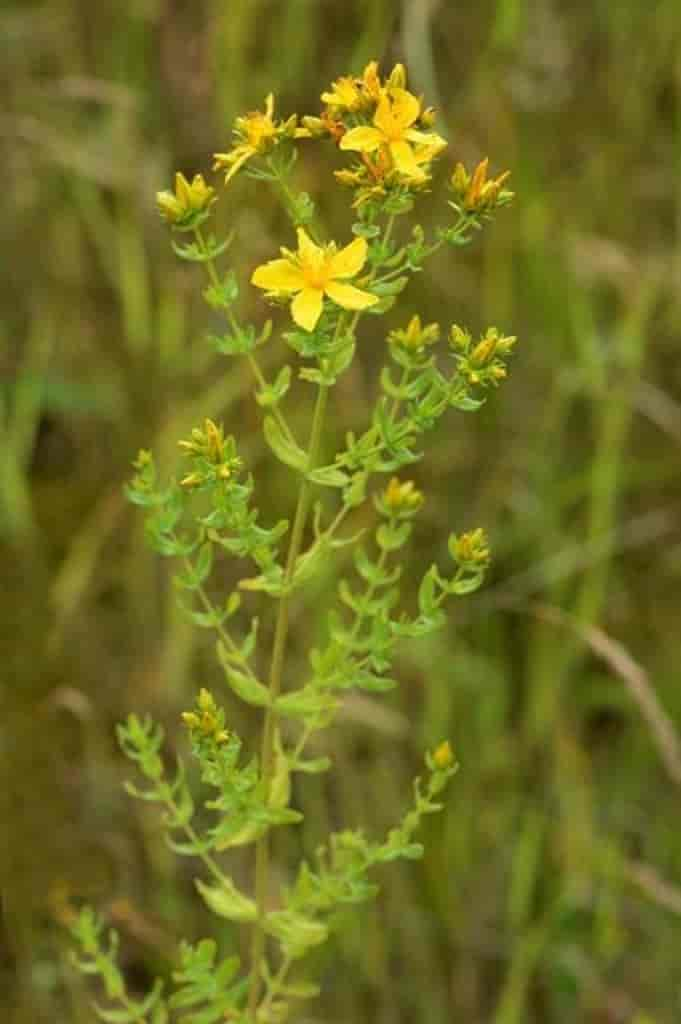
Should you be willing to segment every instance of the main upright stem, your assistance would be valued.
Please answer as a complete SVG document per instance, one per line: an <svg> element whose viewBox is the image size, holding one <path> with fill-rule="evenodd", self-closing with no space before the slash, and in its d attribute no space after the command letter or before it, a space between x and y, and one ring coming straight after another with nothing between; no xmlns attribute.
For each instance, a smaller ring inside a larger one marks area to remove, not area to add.
<svg viewBox="0 0 681 1024"><path fill-rule="evenodd" d="M261 769L264 789L267 797L271 782L274 758L274 744L277 716L273 705L281 689L282 675L289 623L290 599L290 588L301 546L311 500L311 484L306 475L301 483L290 540L284 577L284 591L280 599L275 631L269 682L270 702L265 714L261 754ZM269 850L269 829L257 840L256 851L255 896L258 914L253 933L251 952L251 981L249 995L249 1016L254 1020L260 996L265 937L264 923L268 898ZM313 417L307 463L307 471L314 469L318 461L329 387L320 385Z"/></svg>

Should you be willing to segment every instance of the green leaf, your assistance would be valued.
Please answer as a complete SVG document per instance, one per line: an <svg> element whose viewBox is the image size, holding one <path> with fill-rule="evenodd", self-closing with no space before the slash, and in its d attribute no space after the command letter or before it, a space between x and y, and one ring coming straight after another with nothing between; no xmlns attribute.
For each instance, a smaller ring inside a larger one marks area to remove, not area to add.
<svg viewBox="0 0 681 1024"><path fill-rule="evenodd" d="M254 901L240 892L230 880L225 878L221 884L213 885L208 885L197 879L195 883L198 890L208 907L217 915L233 921L251 922L257 919L257 907Z"/></svg>
<svg viewBox="0 0 681 1024"><path fill-rule="evenodd" d="M233 240L234 234L233 231L220 245L211 237L206 242L206 247L205 251L194 242L182 246L171 239L171 245L176 255L180 258L188 261L197 262L205 262L213 260L227 249Z"/></svg>
<svg viewBox="0 0 681 1024"><path fill-rule="evenodd" d="M287 998L304 1000L307 999L316 998L320 992L320 986L311 982L300 981L287 984L277 989L277 993Z"/></svg>
<svg viewBox="0 0 681 1024"><path fill-rule="evenodd" d="M376 531L376 540L380 548L386 552L397 550L403 546L408 539L411 532L411 524L407 522L403 522L391 527L386 523L381 524Z"/></svg>
<svg viewBox="0 0 681 1024"><path fill-rule="evenodd" d="M263 707L269 706L270 697L268 688L252 676L237 670L230 662L228 653L222 641L218 641L218 654L229 685L233 692L242 700L249 705Z"/></svg>
<svg viewBox="0 0 681 1024"><path fill-rule="evenodd" d="M277 698L274 707L279 714L301 718L312 717L332 711L338 706L338 702L328 694L321 692L310 686L305 686L293 692Z"/></svg>
<svg viewBox="0 0 681 1024"><path fill-rule="evenodd" d="M378 297L393 296L397 296L402 292L408 283L409 279L407 276L401 276L389 282L375 283L372 286L372 290Z"/></svg>
<svg viewBox="0 0 681 1024"><path fill-rule="evenodd" d="M292 911L285 910L271 912L266 916L265 927L268 933L279 940L285 953L293 959L297 959L305 955L308 950L326 941L328 934L328 927L323 923Z"/></svg>
<svg viewBox="0 0 681 1024"><path fill-rule="evenodd" d="M481 572L471 577L452 581L449 583L447 588L449 593L461 596L474 592L480 587L484 579L484 573Z"/></svg>
<svg viewBox="0 0 681 1024"><path fill-rule="evenodd" d="M436 610L436 600L435 567L431 566L424 576L420 585L418 595L418 603L420 612L425 616L429 616L432 612Z"/></svg>
<svg viewBox="0 0 681 1024"><path fill-rule="evenodd" d="M206 301L213 309L228 309L238 298L239 290L237 281L233 271L229 271L222 282L218 285L212 284L205 289L203 294Z"/></svg>
<svg viewBox="0 0 681 1024"><path fill-rule="evenodd" d="M285 437L279 424L273 417L267 416L264 421L264 431L266 440L273 453L284 463L301 472L306 472L308 461L308 455L290 439Z"/></svg>
<svg viewBox="0 0 681 1024"><path fill-rule="evenodd" d="M319 485L336 488L345 487L350 481L349 475L335 466L329 465L330 466L320 467L307 473L307 479L312 482Z"/></svg>
<svg viewBox="0 0 681 1024"><path fill-rule="evenodd" d="M287 364L281 369L272 385L266 387L256 393L256 400L261 407L270 407L276 405L285 395L289 389L291 378L291 367Z"/></svg>
<svg viewBox="0 0 681 1024"><path fill-rule="evenodd" d="M196 562L192 565L189 565L184 572L176 575L173 579L174 585L181 589L194 590L199 588L209 575L212 569L213 553L213 549L211 543L206 543L201 546Z"/></svg>

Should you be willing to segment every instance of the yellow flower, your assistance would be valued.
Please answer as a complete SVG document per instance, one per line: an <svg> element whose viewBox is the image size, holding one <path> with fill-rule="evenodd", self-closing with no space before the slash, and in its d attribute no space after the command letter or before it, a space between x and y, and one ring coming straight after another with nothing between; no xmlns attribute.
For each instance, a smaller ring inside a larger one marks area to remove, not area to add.
<svg viewBox="0 0 681 1024"><path fill-rule="evenodd" d="M405 89L395 88L381 95L373 120L373 126L361 126L352 129L344 135L340 142L340 149L371 153L383 146L387 147L396 169L408 178L421 179L424 175L412 146L424 147L430 159L446 146L446 142L436 133L419 131L413 127L421 112L421 102Z"/></svg>
<svg viewBox="0 0 681 1024"><path fill-rule="evenodd" d="M174 192L167 190L157 192L156 197L157 205L162 216L169 224L176 226L182 226L190 222L195 223L196 215L207 211L216 200L214 189L206 185L202 175L196 174L190 184L182 173L178 172L175 176L175 188Z"/></svg>
<svg viewBox="0 0 681 1024"><path fill-rule="evenodd" d="M292 118L285 122L275 122L273 117L274 109L274 97L270 92L265 101L265 111L255 111L235 120L234 135L237 143L229 153L214 153L214 170L227 170L225 185L233 177L246 161L270 148L283 135L291 135L295 134L296 118Z"/></svg>
<svg viewBox="0 0 681 1024"><path fill-rule="evenodd" d="M363 91L368 100L378 103L383 90L378 72L378 61L372 61L368 63L363 72L362 79L362 85Z"/></svg>
<svg viewBox="0 0 681 1024"><path fill-rule="evenodd" d="M303 228L297 228L298 250L296 254L282 248L282 258L271 261L256 268L251 278L251 283L269 292L295 295L291 307L291 314L295 322L306 331L313 331L322 312L324 295L344 309L363 310L379 301L376 296L343 282L347 279L355 277L363 268L367 255L367 244L365 238L358 238L339 251L334 243L321 247L313 243Z"/></svg>
<svg viewBox="0 0 681 1024"><path fill-rule="evenodd" d="M350 76L346 76L338 79L332 83L332 91L322 93L321 98L324 103L331 106L352 111L358 110L362 102L362 96L356 79Z"/></svg>

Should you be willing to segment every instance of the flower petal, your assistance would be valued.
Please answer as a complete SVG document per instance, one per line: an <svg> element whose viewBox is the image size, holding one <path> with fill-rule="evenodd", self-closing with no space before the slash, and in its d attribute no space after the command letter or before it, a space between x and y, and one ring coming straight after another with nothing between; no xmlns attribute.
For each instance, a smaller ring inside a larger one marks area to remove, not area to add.
<svg viewBox="0 0 681 1024"><path fill-rule="evenodd" d="M250 146L245 144L236 146L228 156L228 161L231 165L225 177L225 183L226 185L239 170L243 164L253 156L254 156L256 151Z"/></svg>
<svg viewBox="0 0 681 1024"><path fill-rule="evenodd" d="M359 237L331 257L328 265L329 275L331 279L342 278L350 278L356 276L364 265L367 255L367 244L365 238Z"/></svg>
<svg viewBox="0 0 681 1024"><path fill-rule="evenodd" d="M393 117L391 102L386 92L382 92L374 115L373 122L376 127L381 134L383 143L387 141L386 136L391 136L395 130L395 121Z"/></svg>
<svg viewBox="0 0 681 1024"><path fill-rule="evenodd" d="M256 268L251 278L251 284L268 291L297 291L305 287L305 281L299 268L287 259L275 259Z"/></svg>
<svg viewBox="0 0 681 1024"><path fill-rule="evenodd" d="M269 93L266 98L265 103L265 116L268 120L272 119L274 108L274 97L273 93Z"/></svg>
<svg viewBox="0 0 681 1024"><path fill-rule="evenodd" d="M393 116L402 128L407 128L413 124L419 116L421 108L419 100L412 94L406 90L399 88L391 89L391 95L393 99L392 110Z"/></svg>
<svg viewBox="0 0 681 1024"><path fill-rule="evenodd" d="M314 243L302 227L297 227L298 252L302 266L316 271L323 265L325 256L324 250Z"/></svg>
<svg viewBox="0 0 681 1024"><path fill-rule="evenodd" d="M385 141L382 132L371 126L361 126L352 129L341 137L340 142L340 149L364 152L373 152Z"/></svg>
<svg viewBox="0 0 681 1024"><path fill-rule="evenodd" d="M334 281L330 281L325 288L325 293L337 304L346 309L355 310L362 310L376 304L379 300L376 296L350 285Z"/></svg>
<svg viewBox="0 0 681 1024"><path fill-rule="evenodd" d="M295 298L291 305L291 315L296 324L309 332L313 331L322 312L324 292L318 288L304 287Z"/></svg>
<svg viewBox="0 0 681 1024"><path fill-rule="evenodd" d="M410 128L405 131L404 138L409 141L418 145L430 147L438 153L447 147L447 141L436 133L424 132Z"/></svg>
<svg viewBox="0 0 681 1024"><path fill-rule="evenodd" d="M417 177L422 173L417 163L413 152L409 143L405 141L398 141L396 142L391 142L389 146L391 155L396 168L400 172L410 177Z"/></svg>

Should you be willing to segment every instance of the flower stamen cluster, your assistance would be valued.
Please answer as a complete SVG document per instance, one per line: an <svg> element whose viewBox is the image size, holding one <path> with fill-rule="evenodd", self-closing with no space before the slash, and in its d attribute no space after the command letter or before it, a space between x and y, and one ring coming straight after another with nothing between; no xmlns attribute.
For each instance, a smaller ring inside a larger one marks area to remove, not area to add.
<svg viewBox="0 0 681 1024"><path fill-rule="evenodd" d="M449 340L457 362L459 373L469 384L485 387L498 384L508 376L505 360L511 354L516 341L516 336L502 336L495 327L490 327L477 343L473 343L470 333L457 325L452 325Z"/></svg>

